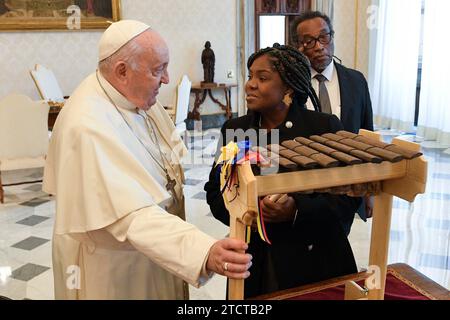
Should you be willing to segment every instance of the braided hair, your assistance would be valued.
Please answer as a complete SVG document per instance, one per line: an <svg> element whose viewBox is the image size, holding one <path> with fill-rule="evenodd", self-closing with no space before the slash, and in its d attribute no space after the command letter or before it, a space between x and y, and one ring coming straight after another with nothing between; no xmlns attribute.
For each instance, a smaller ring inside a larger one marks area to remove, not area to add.
<svg viewBox="0 0 450 320"><path fill-rule="evenodd" d="M305 106L306 102L310 98L316 111L320 111L321 109L320 103L316 93L312 87L311 80L311 76L310 63L307 57L297 49L291 46L281 45L276 43L271 47L262 49L250 56L247 64L248 70L252 66L255 60L260 57L266 55L270 56L274 67L280 75L283 82L288 86L294 90L293 103L297 104L300 106Z"/></svg>

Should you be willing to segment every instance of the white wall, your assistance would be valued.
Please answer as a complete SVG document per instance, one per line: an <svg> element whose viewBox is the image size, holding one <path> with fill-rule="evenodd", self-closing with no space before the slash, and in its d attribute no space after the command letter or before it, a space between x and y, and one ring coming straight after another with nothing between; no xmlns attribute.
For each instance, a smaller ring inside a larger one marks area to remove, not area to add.
<svg viewBox="0 0 450 320"><path fill-rule="evenodd" d="M195 84L203 80L203 70L201 62L201 54L206 41L210 41L216 57L215 76L215 82L231 82L226 76L227 69L233 70L236 76L237 52L237 26L237 15L236 0L137 0L123 0L124 18L132 18L144 21L157 30L167 39L171 55L171 63L168 68L171 76L171 84L162 89L160 99L165 104L171 103L176 84L185 72ZM208 107L200 113L206 114L219 112L220 108L208 99L204 104ZM237 98L236 89L232 92L233 102L233 109L237 110L236 104ZM224 101L224 97L216 93Z"/></svg>
<svg viewBox="0 0 450 320"><path fill-rule="evenodd" d="M0 98L13 92L26 94L35 100L39 98L36 88L29 74L29 70L37 63L45 65L51 68L55 73L65 95L69 95L72 91L82 79L96 68L97 52L97 43L100 37L101 32L79 32L75 33L63 32L46 32L6 33L2 32L0 35L0 50L2 59L0 61Z"/></svg>
<svg viewBox="0 0 450 320"><path fill-rule="evenodd" d="M335 0L334 13L334 26L336 33L335 41L336 45L335 55L340 58L345 66L356 69L362 72L367 78L368 74L369 56L369 30L367 26L367 19L368 21L367 9L371 3L371 0ZM358 24L357 29L355 24Z"/></svg>
<svg viewBox="0 0 450 320"><path fill-rule="evenodd" d="M164 104L173 104L176 85L183 74L187 74L194 83L203 81L203 71L200 58L205 42L209 39L216 56L216 82L235 82L237 79L226 79L227 70L233 70L236 76L236 33L237 9L235 0L122 0L122 18L140 20L147 23L162 34L168 43L171 54L171 62L169 69L172 83L162 88L159 99ZM50 67L55 73L65 95L69 95L86 76L95 70L97 59L97 44L103 31L87 31L83 32L0 32L0 50L2 58L0 62L0 98L12 92L24 93L34 99L40 98L28 71L37 63ZM208 99L201 114L206 114L219 112L219 108ZM237 111L237 95L234 89L232 101L233 109Z"/></svg>

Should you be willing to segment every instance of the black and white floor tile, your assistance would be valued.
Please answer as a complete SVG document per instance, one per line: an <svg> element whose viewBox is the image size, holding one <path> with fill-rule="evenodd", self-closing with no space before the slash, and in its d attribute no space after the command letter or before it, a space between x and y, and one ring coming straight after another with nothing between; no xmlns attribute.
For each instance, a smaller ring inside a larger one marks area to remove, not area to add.
<svg viewBox="0 0 450 320"><path fill-rule="evenodd" d="M41 191L41 183L9 187L5 187L5 204L0 205L0 295L15 299L54 299L51 252L51 241L55 209L54 199ZM429 179L426 194L419 196L413 205L395 198L393 209L389 263L405 262L450 290L450 191L448 187L450 180L450 146L441 146L429 141L421 143L429 164ZM203 231L217 238L222 238L228 235L228 228L214 219L205 200L206 195L202 188L207 179L213 162L217 144L218 129L193 136L189 144L190 156L185 165L186 184L185 188L187 220ZM355 219L350 239L358 264L361 268L367 267L371 222L364 223L361 219ZM225 299L225 278L216 276L200 289L191 288L191 299ZM37 180L42 178L42 169L10 172L2 172L3 183L26 180ZM383 132L386 140L399 134L395 132ZM404 136L405 139L414 140L414 136Z"/></svg>

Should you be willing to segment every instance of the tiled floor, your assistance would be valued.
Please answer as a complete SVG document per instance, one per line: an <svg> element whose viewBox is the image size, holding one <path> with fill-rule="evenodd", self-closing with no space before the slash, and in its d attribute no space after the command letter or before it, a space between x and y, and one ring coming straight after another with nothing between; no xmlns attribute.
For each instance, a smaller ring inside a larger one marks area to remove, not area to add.
<svg viewBox="0 0 450 320"><path fill-rule="evenodd" d="M54 218L55 206L53 199L41 191L41 184L37 184L12 187L6 187L5 204L0 206L0 294L14 299L54 299L51 256L51 238ZM426 195L419 196L413 206L396 198L394 203L390 246L389 263L405 262L445 287L450 288L450 191L448 187L450 180L450 146L440 146L430 142L425 142L421 145L429 163L429 177ZM204 183L208 176L217 142L217 130L211 130L193 139L190 145L191 155L186 164L186 183L185 190L186 198L187 220L214 237L221 238L228 235L229 229L213 218L205 201ZM358 264L362 268L367 266L371 222L365 223L357 218L352 228L350 239ZM216 276L203 287L199 289L191 288L191 299L225 299L225 278ZM32 180L42 178L42 169L1 173L4 183L25 177ZM386 140L397 133L384 132ZM410 136L404 139L414 139Z"/></svg>

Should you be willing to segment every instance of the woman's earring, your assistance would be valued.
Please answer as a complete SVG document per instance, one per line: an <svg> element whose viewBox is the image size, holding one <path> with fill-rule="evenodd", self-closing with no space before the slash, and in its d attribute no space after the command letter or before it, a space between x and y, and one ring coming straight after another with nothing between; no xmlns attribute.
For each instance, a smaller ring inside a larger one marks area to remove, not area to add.
<svg viewBox="0 0 450 320"><path fill-rule="evenodd" d="M288 94L285 95L283 101L283 102L286 106L290 106L291 105L293 101L291 96L292 95L288 93Z"/></svg>

